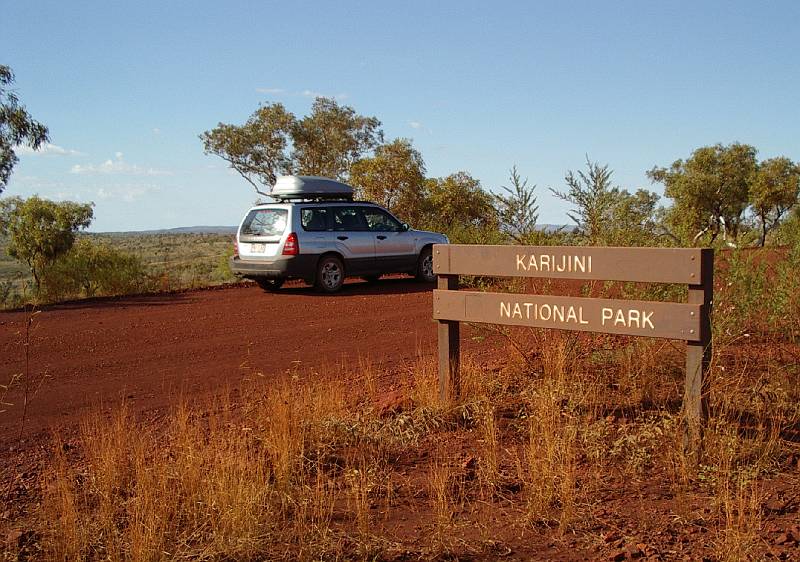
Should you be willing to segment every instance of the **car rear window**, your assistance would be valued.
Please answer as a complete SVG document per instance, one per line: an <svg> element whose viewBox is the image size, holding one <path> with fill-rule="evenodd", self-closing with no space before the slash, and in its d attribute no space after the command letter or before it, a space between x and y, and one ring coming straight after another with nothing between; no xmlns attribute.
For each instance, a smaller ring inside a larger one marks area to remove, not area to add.
<svg viewBox="0 0 800 562"><path fill-rule="evenodd" d="M254 209L248 214L243 223L240 232L243 235L260 236L278 236L283 234L286 229L288 212L286 209Z"/></svg>

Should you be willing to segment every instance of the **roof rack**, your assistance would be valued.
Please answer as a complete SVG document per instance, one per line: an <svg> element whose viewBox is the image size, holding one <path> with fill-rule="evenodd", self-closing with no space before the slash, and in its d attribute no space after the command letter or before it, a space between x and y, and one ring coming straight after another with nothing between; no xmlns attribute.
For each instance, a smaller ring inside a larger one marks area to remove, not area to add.
<svg viewBox="0 0 800 562"><path fill-rule="evenodd" d="M279 200L332 200L353 201L353 187L332 179L313 176L297 176L289 175L278 177L271 191L270 196Z"/></svg>

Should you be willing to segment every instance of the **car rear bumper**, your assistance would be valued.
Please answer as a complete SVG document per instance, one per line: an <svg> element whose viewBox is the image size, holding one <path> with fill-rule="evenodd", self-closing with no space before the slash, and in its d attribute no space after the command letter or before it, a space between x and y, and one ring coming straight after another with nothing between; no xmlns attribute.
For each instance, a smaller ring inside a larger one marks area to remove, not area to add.
<svg viewBox="0 0 800 562"><path fill-rule="evenodd" d="M259 277L287 279L292 278L314 279L318 255L301 255L294 256L279 256L271 260L244 260L237 256L231 257L229 263L232 272L236 275L249 278Z"/></svg>

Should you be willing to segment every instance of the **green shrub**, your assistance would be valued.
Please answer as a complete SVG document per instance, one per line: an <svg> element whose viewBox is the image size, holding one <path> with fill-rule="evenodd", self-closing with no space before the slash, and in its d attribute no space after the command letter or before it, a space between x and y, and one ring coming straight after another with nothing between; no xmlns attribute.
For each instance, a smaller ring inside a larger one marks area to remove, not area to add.
<svg viewBox="0 0 800 562"><path fill-rule="evenodd" d="M142 260L137 256L126 253L101 242L97 243L88 238L80 238L69 252L45 271L44 284L46 297L51 300L60 300L71 297L86 296L131 294L152 290L153 283Z"/></svg>
<svg viewBox="0 0 800 562"><path fill-rule="evenodd" d="M786 252L785 258L777 262L774 280L770 293L772 297L769 301L772 305L771 314L774 322L785 327L793 342L800 334L800 273L800 224L800 220L796 222L797 229L786 238L790 245Z"/></svg>
<svg viewBox="0 0 800 562"><path fill-rule="evenodd" d="M717 270L722 279L722 283L718 284L714 299L714 334L735 337L750 331L767 328L765 312L768 280L766 263L757 252L736 249L719 257Z"/></svg>

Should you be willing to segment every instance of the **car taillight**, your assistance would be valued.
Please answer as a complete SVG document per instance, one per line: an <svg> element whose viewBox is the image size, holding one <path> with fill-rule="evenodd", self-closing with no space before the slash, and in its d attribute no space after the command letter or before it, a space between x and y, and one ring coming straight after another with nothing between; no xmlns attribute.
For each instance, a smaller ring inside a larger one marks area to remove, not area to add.
<svg viewBox="0 0 800 562"><path fill-rule="evenodd" d="M296 233L292 232L294 233L290 233L285 242L282 254L285 255L299 255L299 244L298 239Z"/></svg>
<svg viewBox="0 0 800 562"><path fill-rule="evenodd" d="M239 250L238 241L235 237L234 239L234 247L233 256L235 257L239 257Z"/></svg>

